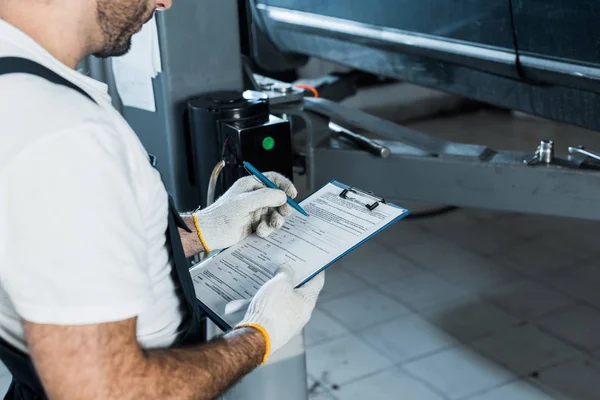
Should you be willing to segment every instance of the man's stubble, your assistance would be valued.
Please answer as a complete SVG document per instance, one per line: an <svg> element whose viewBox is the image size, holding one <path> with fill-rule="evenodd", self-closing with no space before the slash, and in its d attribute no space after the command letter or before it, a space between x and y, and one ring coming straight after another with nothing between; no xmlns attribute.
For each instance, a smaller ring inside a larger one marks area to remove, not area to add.
<svg viewBox="0 0 600 400"><path fill-rule="evenodd" d="M99 50L94 51L93 55L100 58L117 57L124 55L131 49L132 37L144 23L148 22L152 18L154 11L154 3L150 0L97 0L97 17L102 37L102 43Z"/></svg>

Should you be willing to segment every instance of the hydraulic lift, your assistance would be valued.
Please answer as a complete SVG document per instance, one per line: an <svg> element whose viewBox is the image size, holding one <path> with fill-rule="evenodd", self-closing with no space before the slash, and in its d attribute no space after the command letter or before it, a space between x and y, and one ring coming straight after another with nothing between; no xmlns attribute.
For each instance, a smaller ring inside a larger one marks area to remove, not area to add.
<svg viewBox="0 0 600 400"><path fill-rule="evenodd" d="M308 192L334 179L374 192L386 198L554 216L600 220L600 155L575 146L568 149L555 149L553 142L544 142L529 152L505 151L484 146L450 142L421 133L355 109L349 109L331 99L311 97L310 92L253 73L244 67L240 47L238 0L179 0L170 11L157 15L163 70L153 82L158 112L153 113L115 104L139 136L147 150L158 157L159 167L180 211L196 208L207 189L199 186L195 176L198 171L190 171L190 135L187 112L187 102L197 96L221 90L242 91L247 90L262 91L269 97L271 114L290 122L293 135L306 135L306 147L304 151ZM248 376L226 395L225 399L306 400L308 395L303 337L298 337L267 364ZM90 58L82 65L90 75L107 83L114 98L119 99L111 74L110 62ZM368 132L368 138L355 132Z"/></svg>
<svg viewBox="0 0 600 400"><path fill-rule="evenodd" d="M595 220L600 220L600 186L599 155L578 146L566 148L560 155L552 142L546 140L530 152L506 151L477 145L449 142L406 128L355 110L350 110L327 100L305 99L303 109L312 119L313 146L310 150L309 170L317 187L333 177L373 191L384 197L457 206ZM370 154L354 142L333 136L329 124L332 119L353 129L359 128L382 138L375 143L389 148L391 156L385 157Z"/></svg>

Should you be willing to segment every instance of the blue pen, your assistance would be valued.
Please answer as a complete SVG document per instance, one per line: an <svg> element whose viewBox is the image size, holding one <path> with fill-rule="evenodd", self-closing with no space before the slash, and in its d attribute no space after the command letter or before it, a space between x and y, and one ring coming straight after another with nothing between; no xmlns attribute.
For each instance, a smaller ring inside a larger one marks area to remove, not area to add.
<svg viewBox="0 0 600 400"><path fill-rule="evenodd" d="M247 162L244 162L244 168L253 175L264 184L268 187L274 189L280 189L264 175L259 171L251 164ZM293 199L287 196L287 204L288 204L299 212L305 216L309 215L302 209L300 205L296 203Z"/></svg>

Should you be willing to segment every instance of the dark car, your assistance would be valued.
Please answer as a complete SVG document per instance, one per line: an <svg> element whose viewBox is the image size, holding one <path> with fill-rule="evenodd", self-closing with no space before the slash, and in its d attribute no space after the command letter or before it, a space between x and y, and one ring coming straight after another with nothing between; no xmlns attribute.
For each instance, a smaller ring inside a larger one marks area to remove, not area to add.
<svg viewBox="0 0 600 400"><path fill-rule="evenodd" d="M446 91L484 102L594 129L600 131L600 118L595 114L600 107L600 3L590 0L380 0L360 1L338 0L250 0L249 7L252 28L251 53L256 63L267 69L280 70L301 61L303 56L313 56L332 61L360 70Z"/></svg>

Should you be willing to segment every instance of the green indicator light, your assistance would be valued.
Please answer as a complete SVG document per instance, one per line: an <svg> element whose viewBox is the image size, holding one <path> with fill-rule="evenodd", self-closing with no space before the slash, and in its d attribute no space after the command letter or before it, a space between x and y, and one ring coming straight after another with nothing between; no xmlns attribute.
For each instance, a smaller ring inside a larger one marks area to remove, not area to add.
<svg viewBox="0 0 600 400"><path fill-rule="evenodd" d="M272 150L275 146L275 142L274 138L269 136L269 137L264 138L263 142L262 143L263 148L268 151Z"/></svg>

